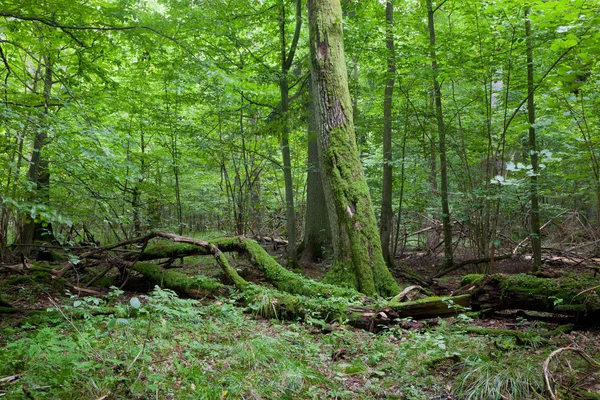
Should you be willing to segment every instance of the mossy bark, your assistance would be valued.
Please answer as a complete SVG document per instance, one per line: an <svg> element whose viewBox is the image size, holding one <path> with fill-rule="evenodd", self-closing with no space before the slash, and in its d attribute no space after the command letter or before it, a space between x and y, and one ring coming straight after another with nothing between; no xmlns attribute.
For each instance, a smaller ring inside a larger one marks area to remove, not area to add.
<svg viewBox="0 0 600 400"><path fill-rule="evenodd" d="M472 305L475 310L491 308L495 310L512 309L517 309L541 311L572 315L576 317L578 322L596 325L600 323L600 289L588 290L597 286L597 281L590 277L562 277L558 279L541 278L527 274L507 275L497 274L484 277L479 283L472 296Z"/></svg>
<svg viewBox="0 0 600 400"><path fill-rule="evenodd" d="M397 312L400 317L427 318L432 317L455 315L461 313L465 307L470 307L470 295L462 295L453 297L429 297L413 301L403 302L389 302L388 307Z"/></svg>
<svg viewBox="0 0 600 400"><path fill-rule="evenodd" d="M156 231L139 239L128 241L126 245L143 243L141 252L129 253L122 258L110 257L106 258L106 263L117 262L117 265L137 271L161 286L172 289L181 295L197 298L211 296L228 295L229 287L219 282L199 275L191 277L171 269L165 269L161 265L147 260L163 260L195 255L212 255L239 292L237 298L252 311L265 317L271 317L291 319L304 318L308 315L330 322L335 321L376 332L382 326L395 324L396 319L403 317L431 317L455 314L468 305L469 295L445 298L428 298L411 302L401 303L394 301L382 308L356 290L313 281L283 268L256 242L249 239L233 237L222 238L209 242L184 237L168 233ZM235 252L247 254L254 266L262 272L265 278L275 288L269 288L245 281L230 264L224 252ZM107 248L114 249L120 246L109 246ZM98 252L89 256L98 257Z"/></svg>
<svg viewBox="0 0 600 400"><path fill-rule="evenodd" d="M357 298L362 294L354 290L311 280L284 268L257 243L253 240L249 239L234 237L219 238L208 242L173 236L179 238L177 242L172 240L161 240L153 243L149 243L138 257L140 261L199 255L212 255L218 257L218 262L228 276L240 290L244 284L238 274L228 263L222 252L236 252L248 255L252 264L261 271L267 281L280 290L288 293L305 296ZM170 234L160 233L160 237L168 239Z"/></svg>
<svg viewBox="0 0 600 400"><path fill-rule="evenodd" d="M330 213L334 254L333 268L323 281L357 289L367 295L390 296L399 292L399 287L393 278L383 259L380 240L368 186L362 168L356 143L351 101L348 85L343 42L342 12L339 0L316 1L309 0L309 22L311 61L311 75L318 126L318 141L327 203Z"/></svg>

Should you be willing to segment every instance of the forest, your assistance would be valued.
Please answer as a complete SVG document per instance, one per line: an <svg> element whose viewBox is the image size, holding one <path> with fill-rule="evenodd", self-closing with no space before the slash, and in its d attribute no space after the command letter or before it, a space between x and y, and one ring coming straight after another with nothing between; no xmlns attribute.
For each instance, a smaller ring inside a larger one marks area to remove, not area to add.
<svg viewBox="0 0 600 400"><path fill-rule="evenodd" d="M0 11L0 397L8 399L479 399L483 400L600 399L600 1L591 0L1 0Z"/></svg>

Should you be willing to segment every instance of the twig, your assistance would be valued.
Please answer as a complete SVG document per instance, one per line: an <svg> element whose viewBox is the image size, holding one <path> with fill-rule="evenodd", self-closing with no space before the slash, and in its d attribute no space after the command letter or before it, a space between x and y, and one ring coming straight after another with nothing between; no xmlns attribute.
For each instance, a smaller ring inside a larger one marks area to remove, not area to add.
<svg viewBox="0 0 600 400"><path fill-rule="evenodd" d="M578 296L583 294L600 288L600 285L584 290L573 297L572 300Z"/></svg>

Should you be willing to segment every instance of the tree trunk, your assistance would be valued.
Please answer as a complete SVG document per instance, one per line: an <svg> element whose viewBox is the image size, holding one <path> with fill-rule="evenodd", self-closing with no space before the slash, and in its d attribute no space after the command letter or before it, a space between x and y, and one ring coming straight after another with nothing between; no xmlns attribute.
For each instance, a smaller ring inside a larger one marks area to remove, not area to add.
<svg viewBox="0 0 600 400"><path fill-rule="evenodd" d="M288 267L293 269L297 267L297 247L296 220L294 202L294 193L292 173L291 156L289 145L289 115L288 117L289 99L288 74L294 58L296 48L300 33L302 18L301 0L296 0L296 25L293 39L288 54L286 44L285 23L286 19L285 10L285 4L282 0L281 6L280 25L281 49L281 74L280 79L281 109L281 147L283 162L287 222L286 224L288 240L287 254L288 258Z"/></svg>
<svg viewBox="0 0 600 400"><path fill-rule="evenodd" d="M343 44L342 14L339 0L329 0L325 1L309 0L309 22L311 61L311 77L314 89L319 129L318 136L319 152L323 167L327 202L335 221L332 231L334 250L334 262L331 270L326 276L325 281L356 288L367 295L379 294L385 296L392 295L400 290L388 269L382 255L380 240L369 191L360 161L357 147L352 114L352 104L349 91Z"/></svg>
<svg viewBox="0 0 600 400"><path fill-rule="evenodd" d="M324 257L331 245L331 232L329 224L328 208L324 206L326 201L323 186L321 171L321 167L319 163L317 136L317 125L315 115L315 110L313 102L309 101L307 108L309 113L308 120L308 160L307 183L307 192L304 241L303 241L301 258L303 262L312 262L320 260ZM310 92L312 95L312 87Z"/></svg>
<svg viewBox="0 0 600 400"><path fill-rule="evenodd" d="M537 182L537 177L539 172L537 148L536 143L535 117L534 88L533 47L531 33L531 21L528 17L530 9L526 7L525 14L526 45L527 61L527 82L528 96L527 101L528 113L529 131L528 154L529 152L532 168L532 174L530 178L530 186L531 208L530 231L533 256L532 259L532 268L534 272L540 269L541 265L541 247L540 224L540 215Z"/></svg>
<svg viewBox="0 0 600 400"><path fill-rule="evenodd" d="M386 45L388 52L387 62L388 66L384 98L384 103L383 134L382 138L383 144L383 176L380 227L381 244L383 257L389 267L394 265L394 254L391 253L391 236L393 228L393 215L392 202L393 180L392 157L392 120L394 77L396 70L395 61L393 33L393 0L387 0L386 5Z"/></svg>
<svg viewBox="0 0 600 400"><path fill-rule="evenodd" d="M436 45L434 18L434 11L432 5L432 0L427 0L428 25L430 41L430 55L432 68L434 92L435 111L439 141L440 177L440 193L442 209L442 218L444 241L444 251L445 267L448 268L452 266L453 262L452 233L448 196L447 158L446 149L446 130L444 122L441 98L441 91L439 82L437 78L439 71L435 47Z"/></svg>
<svg viewBox="0 0 600 400"><path fill-rule="evenodd" d="M50 176L48 161L44 153L48 138L48 123L49 105L53 83L51 59L47 56L43 56L43 60L45 68L43 92L44 106L44 112L39 125L36 130L27 178L35 187L35 191L31 196L30 201L39 204L48 206L49 202ZM24 219L22 230L20 234L20 243L28 245L37 240L52 240L52 228L50 224L46 224L39 216L36 220L32 220L28 214Z"/></svg>

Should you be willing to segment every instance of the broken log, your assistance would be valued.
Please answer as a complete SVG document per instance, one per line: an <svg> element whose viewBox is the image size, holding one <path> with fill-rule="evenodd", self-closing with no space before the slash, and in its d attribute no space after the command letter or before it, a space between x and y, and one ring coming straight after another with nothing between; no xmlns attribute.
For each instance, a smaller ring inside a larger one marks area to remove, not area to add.
<svg viewBox="0 0 600 400"><path fill-rule="evenodd" d="M338 297L357 298L363 295L353 289L345 288L334 285L317 282L285 269L258 244L253 240L245 238L231 237L220 238L207 242L179 236L163 232L156 232L156 238L170 239L148 244L138 258L140 261L203 255L214 255L223 252L234 252L247 255L252 265L262 272L266 280L281 291L302 296ZM224 263L219 254L219 264Z"/></svg>
<svg viewBox="0 0 600 400"><path fill-rule="evenodd" d="M227 237L208 242L164 232L156 231L141 238L124 242L126 246L137 245L137 253L126 252L117 257L108 254L119 246L106 246L107 263L118 259L121 266L137 271L163 287L172 289L180 295L195 298L213 297L231 294L233 289L229 286L199 274L192 277L152 262L195 255L208 255L213 257L237 290L238 302L254 313L268 318L289 319L303 319L307 316L329 322L340 322L376 332L382 326L396 324L397 320L405 317L424 318L456 315L466 308L499 310L518 309L569 313L577 317L579 321L593 321L598 315L599 305L598 293L588 281L574 278L555 280L545 279L527 275L506 276L502 275L482 276L470 276L471 291L454 297L429 297L404 303L394 299L383 308L355 290L314 281L285 269L256 242L247 238ZM266 287L246 281L229 263L226 252L235 252L247 256L251 263L273 287ZM97 257L98 252L89 256Z"/></svg>
<svg viewBox="0 0 600 400"><path fill-rule="evenodd" d="M466 276L465 280L477 285L472 294L471 304L474 310L492 309L496 311L508 309L515 309L530 310L571 315L580 323L600 325L600 288L590 289L597 285L597 281L587 277L563 277L556 279L542 278L526 274L507 275L501 274L490 275L490 276L476 275Z"/></svg>
<svg viewBox="0 0 600 400"><path fill-rule="evenodd" d="M397 302L393 301L388 304L388 307L395 311L401 319L407 317L420 318L429 318L441 316L441 317L455 315L463 312L465 308L470 306L471 301L470 294L451 297L428 297L417 300L405 302Z"/></svg>

